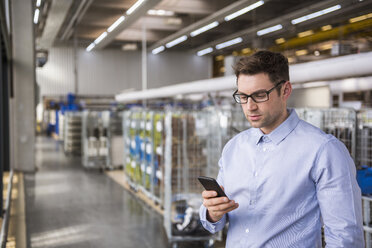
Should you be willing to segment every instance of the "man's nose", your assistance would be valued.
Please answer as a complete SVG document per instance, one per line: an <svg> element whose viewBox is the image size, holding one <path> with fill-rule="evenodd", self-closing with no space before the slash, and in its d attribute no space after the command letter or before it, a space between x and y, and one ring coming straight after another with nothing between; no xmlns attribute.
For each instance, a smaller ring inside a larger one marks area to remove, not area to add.
<svg viewBox="0 0 372 248"><path fill-rule="evenodd" d="M250 96L247 101L247 109L251 111L252 110L256 110L257 108L257 103L253 101L253 100Z"/></svg>

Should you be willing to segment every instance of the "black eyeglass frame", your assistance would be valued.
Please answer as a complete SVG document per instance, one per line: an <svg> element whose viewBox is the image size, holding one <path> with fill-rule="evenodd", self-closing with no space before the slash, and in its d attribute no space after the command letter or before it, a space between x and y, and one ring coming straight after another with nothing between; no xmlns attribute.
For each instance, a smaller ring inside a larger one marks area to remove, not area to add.
<svg viewBox="0 0 372 248"><path fill-rule="evenodd" d="M276 88L280 85L288 81L284 80L283 80L278 83L272 88L268 90L264 91L256 92L250 95L242 93L238 93L238 88L232 95L236 103L240 104L244 104L248 103L248 100L250 96L254 102L257 103L265 102L269 100L269 94ZM254 94L256 94L257 93L266 93L267 99L262 101L258 101L254 98ZM243 96L247 97L247 101L243 103L239 102L236 100L236 96Z"/></svg>

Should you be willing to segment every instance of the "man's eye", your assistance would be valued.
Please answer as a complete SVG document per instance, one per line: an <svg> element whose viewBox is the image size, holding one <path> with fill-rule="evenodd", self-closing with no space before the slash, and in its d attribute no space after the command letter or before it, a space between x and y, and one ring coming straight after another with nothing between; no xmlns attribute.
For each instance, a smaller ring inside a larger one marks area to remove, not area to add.
<svg viewBox="0 0 372 248"><path fill-rule="evenodd" d="M242 100L246 100L247 98L248 97L244 95L240 95L240 99Z"/></svg>
<svg viewBox="0 0 372 248"><path fill-rule="evenodd" d="M253 96L254 98L259 99L265 99L267 95L266 94L265 92L256 92L258 93L254 93Z"/></svg>

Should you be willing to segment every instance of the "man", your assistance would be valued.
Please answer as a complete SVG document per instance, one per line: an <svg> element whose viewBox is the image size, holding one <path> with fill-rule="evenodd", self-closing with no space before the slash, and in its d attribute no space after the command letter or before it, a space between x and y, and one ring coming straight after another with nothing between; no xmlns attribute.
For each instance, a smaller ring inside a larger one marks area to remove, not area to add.
<svg viewBox="0 0 372 248"><path fill-rule="evenodd" d="M229 224L226 246L230 248L243 247L276 247L281 248L288 247L311 248L321 247L321 228L324 223L326 247L339 247L355 248L364 247L361 207L361 193L355 178L355 166L345 146L333 136L328 134L300 119L294 110L287 109L286 103L292 92L289 76L288 61L282 54L265 51L260 51L251 56L240 59L235 68L238 88L233 95L236 102L241 104L244 113L252 128L242 132L230 140L224 148L219 163L220 168L217 180L224 189L227 197L216 197L216 191L203 191L204 202L200 209L200 216L203 226L212 233L222 230L228 220Z"/></svg>

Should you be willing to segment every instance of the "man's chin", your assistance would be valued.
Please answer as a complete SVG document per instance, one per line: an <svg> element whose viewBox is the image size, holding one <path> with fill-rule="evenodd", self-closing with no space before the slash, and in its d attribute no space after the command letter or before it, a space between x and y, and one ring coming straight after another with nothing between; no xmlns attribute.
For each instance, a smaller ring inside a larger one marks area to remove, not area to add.
<svg viewBox="0 0 372 248"><path fill-rule="evenodd" d="M260 128L261 126L261 122L257 121L249 121L249 122L251 126L251 127L256 128Z"/></svg>

